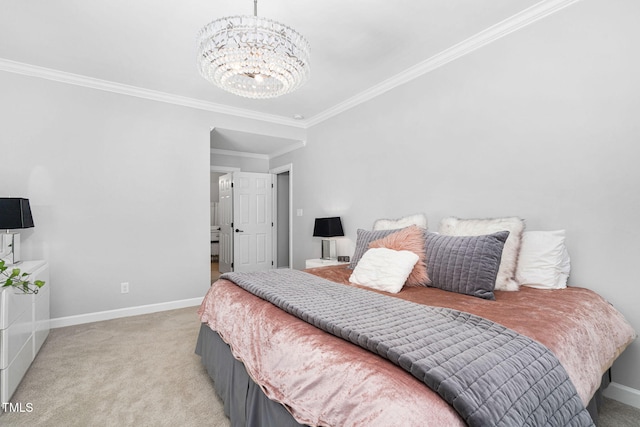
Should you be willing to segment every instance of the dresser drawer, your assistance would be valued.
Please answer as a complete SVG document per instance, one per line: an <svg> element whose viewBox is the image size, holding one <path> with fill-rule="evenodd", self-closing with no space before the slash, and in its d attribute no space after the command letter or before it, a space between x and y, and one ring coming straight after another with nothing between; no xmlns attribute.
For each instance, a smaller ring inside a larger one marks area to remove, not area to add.
<svg viewBox="0 0 640 427"><path fill-rule="evenodd" d="M8 367L25 345L30 339L33 332L32 313L32 309L24 311L8 328L0 330L0 369L4 369ZM33 352L33 348L29 348L29 352Z"/></svg>
<svg viewBox="0 0 640 427"><path fill-rule="evenodd" d="M33 359L32 356L32 349L33 345L31 336L20 350L12 362L5 368L0 370L0 402L9 402L11 397L17 388L28 369Z"/></svg>
<svg viewBox="0 0 640 427"><path fill-rule="evenodd" d="M6 329L14 323L26 311L31 312L32 296L23 293L12 288L4 288L0 293L0 330Z"/></svg>

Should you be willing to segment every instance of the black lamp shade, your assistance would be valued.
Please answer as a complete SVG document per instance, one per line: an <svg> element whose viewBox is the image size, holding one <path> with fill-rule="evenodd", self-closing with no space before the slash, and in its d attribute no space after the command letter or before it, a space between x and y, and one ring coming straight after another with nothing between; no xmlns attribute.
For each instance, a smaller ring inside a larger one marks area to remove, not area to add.
<svg viewBox="0 0 640 427"><path fill-rule="evenodd" d="M329 237L344 236L344 233L340 217L330 217L328 218L316 218L315 221L313 236L318 237Z"/></svg>
<svg viewBox="0 0 640 427"><path fill-rule="evenodd" d="M34 227L34 224L28 199L20 198L0 198L0 229L4 229L8 230L13 229L21 229Z"/></svg>

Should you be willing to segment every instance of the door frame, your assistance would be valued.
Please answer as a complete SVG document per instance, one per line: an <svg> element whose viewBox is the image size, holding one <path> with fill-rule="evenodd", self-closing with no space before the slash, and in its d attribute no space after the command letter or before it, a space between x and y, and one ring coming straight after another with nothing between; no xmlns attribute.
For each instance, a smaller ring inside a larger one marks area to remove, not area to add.
<svg viewBox="0 0 640 427"><path fill-rule="evenodd" d="M269 173L277 175L285 172L289 172L289 243L289 268L293 268L293 163L289 163L278 167L270 169ZM225 166L211 165L209 170L212 172L229 173L237 171L241 171L241 168ZM274 254L277 254L277 224L273 230L273 240L272 238ZM277 208L276 203L272 203L274 223L277 216ZM273 202L277 201L277 185L274 185L273 194Z"/></svg>
<svg viewBox="0 0 640 427"><path fill-rule="evenodd" d="M242 170L238 167L221 166L215 165L210 165L210 172L222 173L223 174L232 173L237 171L241 171ZM209 236L210 236L211 230L211 225L210 223L208 229ZM209 205L211 210L211 200L209 200ZM211 216L211 211L209 216L210 218ZM220 243L220 249L222 245ZM210 241L210 237L209 238Z"/></svg>
<svg viewBox="0 0 640 427"><path fill-rule="evenodd" d="M278 167L270 169L269 173L276 175L286 172L289 173L289 223L289 240L288 244L289 248L289 268L293 269L293 163L289 163ZM277 255L278 234L277 225L277 179L275 179L276 184L273 189L273 200L274 202L272 206L274 212L273 215L275 226L273 231L274 235L272 240L273 244L273 253Z"/></svg>

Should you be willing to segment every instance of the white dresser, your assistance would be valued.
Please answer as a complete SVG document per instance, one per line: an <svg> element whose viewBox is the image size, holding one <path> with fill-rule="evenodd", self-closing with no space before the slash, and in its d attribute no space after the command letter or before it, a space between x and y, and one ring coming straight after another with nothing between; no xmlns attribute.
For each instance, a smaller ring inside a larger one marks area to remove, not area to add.
<svg viewBox="0 0 640 427"><path fill-rule="evenodd" d="M41 280L45 281L45 286L39 290L38 294L32 295L25 294L13 288L0 288L0 403L8 402L49 334L50 313L49 308L50 295L49 270L48 264L44 261L25 261L15 266L23 272L30 273L29 281Z"/></svg>

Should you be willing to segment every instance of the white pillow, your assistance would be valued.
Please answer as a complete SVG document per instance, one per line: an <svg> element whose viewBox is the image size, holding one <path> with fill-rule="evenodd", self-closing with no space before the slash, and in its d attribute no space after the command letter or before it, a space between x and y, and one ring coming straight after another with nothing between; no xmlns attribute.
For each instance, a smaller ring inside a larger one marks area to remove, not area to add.
<svg viewBox="0 0 640 427"><path fill-rule="evenodd" d="M538 289L565 289L570 271L570 258L565 243L565 230L556 231L527 231L523 235L519 261L516 276L520 284Z"/></svg>
<svg viewBox="0 0 640 427"><path fill-rule="evenodd" d="M416 225L421 228L426 229L428 224L427 218L425 214L414 214L398 219L379 219L374 222L373 229L374 231L381 230L392 230L401 229L412 225Z"/></svg>
<svg viewBox="0 0 640 427"><path fill-rule="evenodd" d="M525 228L525 224L523 219L516 217L493 218L481 219L461 219L454 217L443 218L440 224L439 230L440 234L458 236L474 236L491 234L505 230L509 231L510 233L504 245L500 264L495 284L495 290L508 291L516 291L520 288L516 278L516 271L520 249L522 235Z"/></svg>
<svg viewBox="0 0 640 427"><path fill-rule="evenodd" d="M398 251L386 248L372 248L366 251L356 266L349 280L353 283L388 292L395 293L400 291L413 269L419 258L414 252L404 250Z"/></svg>

